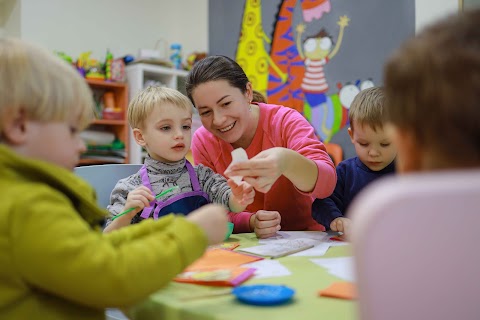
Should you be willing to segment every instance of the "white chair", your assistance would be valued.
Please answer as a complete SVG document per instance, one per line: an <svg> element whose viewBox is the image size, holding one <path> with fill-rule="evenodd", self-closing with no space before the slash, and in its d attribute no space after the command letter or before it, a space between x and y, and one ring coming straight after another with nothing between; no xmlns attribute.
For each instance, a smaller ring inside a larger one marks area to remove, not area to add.
<svg viewBox="0 0 480 320"><path fill-rule="evenodd" d="M97 195L97 199L99 206L106 208L110 202L110 194L116 184L120 179L125 178L139 171L142 165L140 164L106 164L102 165L96 165L77 167L73 170L76 174L84 179L92 185L96 191ZM119 309L107 309L105 313L107 320L129 320Z"/></svg>
<svg viewBox="0 0 480 320"><path fill-rule="evenodd" d="M95 188L97 195L97 199L99 206L106 208L109 204L111 192L119 180L127 177L139 171L142 165L140 164L105 164L103 165L96 165L77 167L74 170L75 174L81 177L90 183Z"/></svg>
<svg viewBox="0 0 480 320"><path fill-rule="evenodd" d="M454 319L471 320L480 320L480 250L479 246L480 210L480 170L454 171L391 177L374 183L361 193L351 207L349 214L352 218L352 241L357 275L360 315L361 320L410 320L421 319L450 320Z"/></svg>

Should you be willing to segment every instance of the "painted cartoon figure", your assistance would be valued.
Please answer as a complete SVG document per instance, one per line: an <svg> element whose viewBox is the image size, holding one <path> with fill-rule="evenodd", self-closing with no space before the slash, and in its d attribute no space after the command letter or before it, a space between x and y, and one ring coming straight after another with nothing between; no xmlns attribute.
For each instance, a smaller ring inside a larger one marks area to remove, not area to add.
<svg viewBox="0 0 480 320"><path fill-rule="evenodd" d="M267 93L267 98L269 103L282 105L290 107L302 113L304 106L304 98L301 85L305 69L303 60L300 56L296 47L293 21L298 2L300 3L303 19L306 23L311 22L315 19L320 19L324 13L328 13L331 9L330 0L283 0L280 4L276 17L270 50L270 56L275 65L269 65L269 73ZM275 70L273 66L278 66L282 74ZM287 74L286 82L280 75Z"/></svg>
<svg viewBox="0 0 480 320"><path fill-rule="evenodd" d="M305 24L299 24L296 29L297 33L296 42L300 57L304 60L306 70L301 85L306 101L311 108L312 123L321 139L326 141L333 123L333 108L327 102L327 92L329 88L324 72L324 66L338 53L343 39L344 29L348 26L349 18L342 15L337 23L340 27L338 38L335 47L332 49L333 42L331 36L323 29L314 36L306 38L303 45L303 51L301 45L301 36L305 29Z"/></svg>

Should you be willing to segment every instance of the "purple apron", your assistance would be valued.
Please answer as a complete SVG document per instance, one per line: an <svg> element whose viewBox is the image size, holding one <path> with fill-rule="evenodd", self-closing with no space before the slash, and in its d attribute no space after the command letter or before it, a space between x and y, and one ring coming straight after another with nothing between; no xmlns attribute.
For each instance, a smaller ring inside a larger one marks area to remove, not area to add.
<svg viewBox="0 0 480 320"><path fill-rule="evenodd" d="M151 216L153 210L153 218L155 219L171 213L188 215L191 212L206 204L210 203L208 194L201 190L199 181L193 167L187 159L185 164L187 168L192 186L193 191L178 194L165 201L163 201L156 199L150 202L150 206L144 208L140 216L141 218L146 219ZM140 175L142 179L142 183L153 192L145 165L140 169Z"/></svg>

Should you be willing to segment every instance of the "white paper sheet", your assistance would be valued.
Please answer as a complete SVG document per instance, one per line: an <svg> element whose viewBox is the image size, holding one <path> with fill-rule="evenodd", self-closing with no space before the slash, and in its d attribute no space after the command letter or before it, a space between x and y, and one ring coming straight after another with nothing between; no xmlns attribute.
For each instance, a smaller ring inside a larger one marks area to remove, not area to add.
<svg viewBox="0 0 480 320"><path fill-rule="evenodd" d="M281 257L295 253L295 251L299 251L307 249L319 243L319 241L317 240L305 238L297 238L299 239L285 240L279 240L262 245L251 247L238 249L236 250L251 253L257 255L275 258Z"/></svg>
<svg viewBox="0 0 480 320"><path fill-rule="evenodd" d="M331 258L309 259L314 263L326 269L328 273L329 273L343 280L348 281L355 282L353 257L340 257L338 258Z"/></svg>
<svg viewBox="0 0 480 320"><path fill-rule="evenodd" d="M242 265L242 267L255 268L256 270L254 274L253 278L257 279L275 277L287 276L292 274L285 266L281 264L278 260L265 259L258 261Z"/></svg>
<svg viewBox="0 0 480 320"><path fill-rule="evenodd" d="M324 240L328 235L327 233L318 231L279 231L273 236L265 239L261 239L259 240L259 244L266 244L271 242L275 242L279 240L289 240L301 238L305 238L317 240Z"/></svg>
<svg viewBox="0 0 480 320"><path fill-rule="evenodd" d="M237 148L231 152L232 157L232 161L231 164L232 164L249 160L248 159L248 156L246 152L243 148ZM238 185L243 180L243 176L233 176L231 177L230 178Z"/></svg>
<svg viewBox="0 0 480 320"><path fill-rule="evenodd" d="M308 256L315 257L324 256L330 247L329 243L321 242L317 244L312 248L290 255L293 256Z"/></svg>
<svg viewBox="0 0 480 320"><path fill-rule="evenodd" d="M324 256L330 247L335 246L342 246L350 244L347 242L335 241L329 239L338 233L329 233L317 231L278 231L275 235L266 239L260 239L258 244L269 244L274 243L278 245L281 245L285 243L294 239L312 239L317 241L314 247L297 253L292 254L289 256L308 256L317 257Z"/></svg>

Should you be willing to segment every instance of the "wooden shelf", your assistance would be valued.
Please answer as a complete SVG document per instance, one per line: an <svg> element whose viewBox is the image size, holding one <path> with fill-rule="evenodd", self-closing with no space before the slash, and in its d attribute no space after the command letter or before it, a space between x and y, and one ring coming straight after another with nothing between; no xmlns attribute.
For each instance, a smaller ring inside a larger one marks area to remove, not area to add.
<svg viewBox="0 0 480 320"><path fill-rule="evenodd" d="M115 120L101 119L97 119L93 121L92 124L105 125L117 125L121 126L125 125L125 120Z"/></svg>
<svg viewBox="0 0 480 320"><path fill-rule="evenodd" d="M86 79L86 81L95 95L96 99L103 103L101 96L102 97L105 92L112 92L115 100L115 107L123 110L122 118L121 120L99 119L94 120L91 124L91 126L86 130L112 132L115 136L115 138L121 140L125 146L125 158L117 157L102 156L101 154L93 156L92 155L86 156L80 160L79 165L103 164L114 163L129 163L129 126L127 120L128 94L128 87L127 83L121 82L114 82L99 80Z"/></svg>
<svg viewBox="0 0 480 320"><path fill-rule="evenodd" d="M123 82L115 82L102 80L86 79L87 83L91 86L95 87L108 88L126 88L127 86L127 84Z"/></svg>

